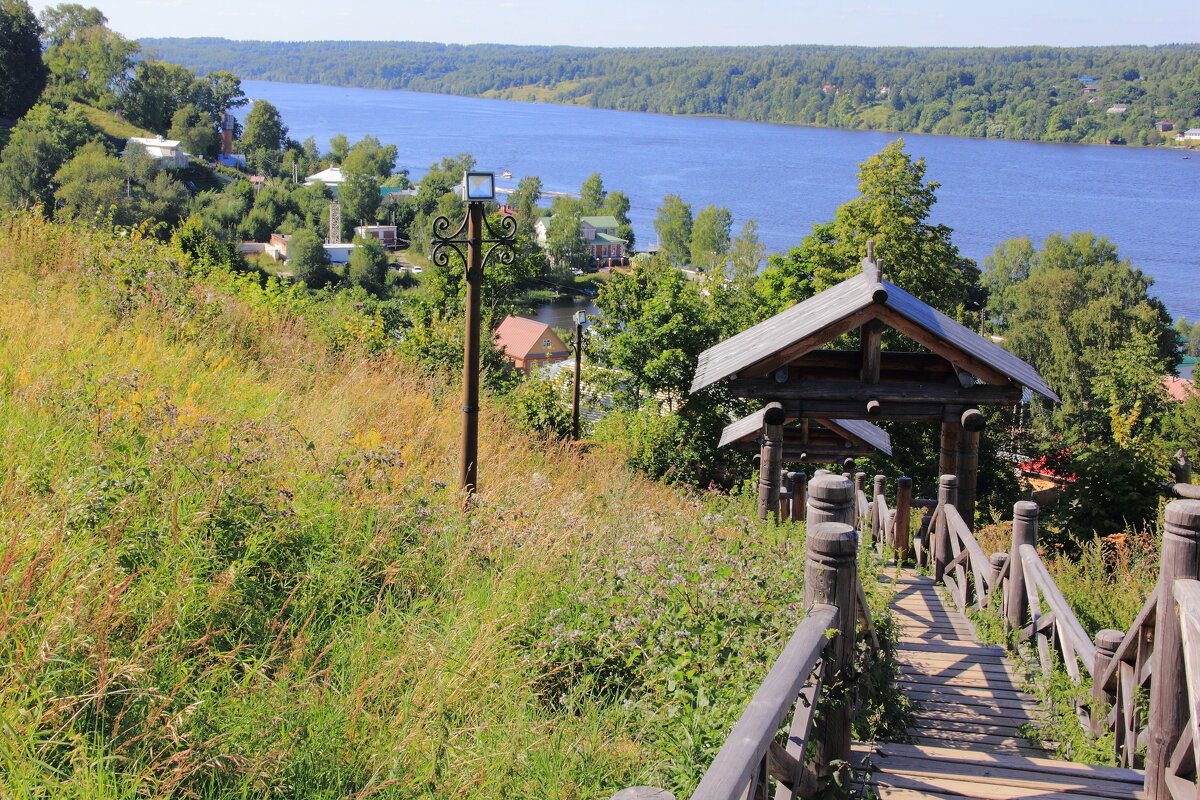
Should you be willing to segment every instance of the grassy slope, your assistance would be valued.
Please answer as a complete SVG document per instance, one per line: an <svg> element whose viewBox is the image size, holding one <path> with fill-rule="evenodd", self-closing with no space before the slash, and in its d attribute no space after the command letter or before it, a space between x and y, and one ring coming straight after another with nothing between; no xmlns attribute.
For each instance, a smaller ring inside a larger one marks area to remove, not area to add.
<svg viewBox="0 0 1200 800"><path fill-rule="evenodd" d="M90 122L106 134L121 139L127 139L131 137L154 137L154 133L141 128L125 120L113 113L80 103L74 103L73 106L78 108Z"/></svg>
<svg viewBox="0 0 1200 800"><path fill-rule="evenodd" d="M780 645L776 631L797 621L800 589L795 533L774 534L772 547L729 499L690 497L633 476L605 453L582 455L517 433L490 401L482 419L481 505L469 513L442 483L454 480L458 415L453 389L381 353L378 327L325 301L203 270L179 255L125 233L79 232L16 215L0 219L0 656L0 797L607 797L616 787L646 781L686 792Z"/></svg>

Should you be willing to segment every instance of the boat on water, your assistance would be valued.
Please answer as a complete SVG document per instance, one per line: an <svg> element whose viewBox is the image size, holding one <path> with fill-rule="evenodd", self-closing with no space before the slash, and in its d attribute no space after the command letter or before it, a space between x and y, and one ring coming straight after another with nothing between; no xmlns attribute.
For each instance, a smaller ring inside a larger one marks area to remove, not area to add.
<svg viewBox="0 0 1200 800"><path fill-rule="evenodd" d="M512 179L513 173L509 170L503 170L501 174L501 178L508 180Z"/></svg>

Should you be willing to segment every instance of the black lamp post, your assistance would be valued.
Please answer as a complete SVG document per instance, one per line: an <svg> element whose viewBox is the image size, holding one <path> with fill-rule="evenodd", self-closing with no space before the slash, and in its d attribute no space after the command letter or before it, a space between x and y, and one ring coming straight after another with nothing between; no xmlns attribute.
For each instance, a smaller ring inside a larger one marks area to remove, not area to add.
<svg viewBox="0 0 1200 800"><path fill-rule="evenodd" d="M439 215L433 222L432 262L441 267L449 266L452 251L465 266L466 293L462 412L463 422L459 487L472 495L477 489L477 477L480 350L480 287L484 267L494 254L500 263L511 264L515 256L516 220L510 216L501 216L496 230L483 214L484 203L494 201L494 173L468 172L464 174L462 190L468 208L464 218L454 230L449 219Z"/></svg>
<svg viewBox="0 0 1200 800"><path fill-rule="evenodd" d="M570 433L572 441L578 441L579 435L581 364L583 327L586 315L582 310L575 313L574 317L575 325L574 350L575 360L574 367L571 424Z"/></svg>

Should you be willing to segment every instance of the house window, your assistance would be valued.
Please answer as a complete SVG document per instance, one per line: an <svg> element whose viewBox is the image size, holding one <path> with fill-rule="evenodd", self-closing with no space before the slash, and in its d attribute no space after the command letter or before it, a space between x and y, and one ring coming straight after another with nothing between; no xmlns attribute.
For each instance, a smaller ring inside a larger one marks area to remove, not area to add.
<svg viewBox="0 0 1200 800"><path fill-rule="evenodd" d="M547 350L551 349L552 345L551 339L546 338L541 341L543 346Z"/></svg>

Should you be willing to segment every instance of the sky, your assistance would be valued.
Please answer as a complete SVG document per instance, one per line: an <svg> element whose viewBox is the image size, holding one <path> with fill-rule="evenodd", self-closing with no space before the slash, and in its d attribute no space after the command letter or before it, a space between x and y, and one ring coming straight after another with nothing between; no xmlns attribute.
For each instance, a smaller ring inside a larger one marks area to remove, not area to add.
<svg viewBox="0 0 1200 800"><path fill-rule="evenodd" d="M784 44L955 46L1157 44L1200 41L1200 0L983 0L843 0L435 0L109 0L77 0L88 6L94 4L109 18L109 27L129 38L219 36L232 39L299 40L379 40L597 46L765 45Z"/></svg>

